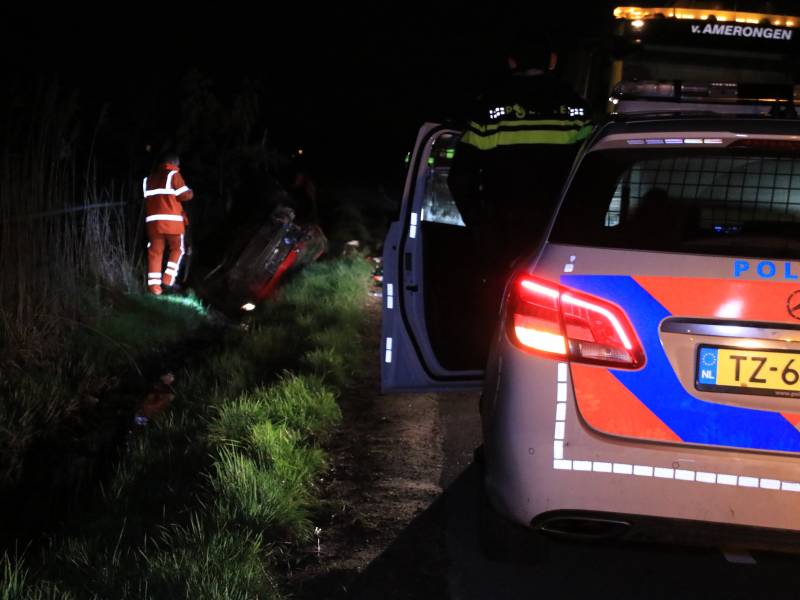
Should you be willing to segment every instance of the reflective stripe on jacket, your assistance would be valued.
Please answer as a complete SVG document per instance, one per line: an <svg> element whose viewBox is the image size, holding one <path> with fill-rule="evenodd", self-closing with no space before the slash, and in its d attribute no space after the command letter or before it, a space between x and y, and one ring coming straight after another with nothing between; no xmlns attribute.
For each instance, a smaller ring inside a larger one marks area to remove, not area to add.
<svg viewBox="0 0 800 600"><path fill-rule="evenodd" d="M448 177L449 186L462 217L468 227L497 230L506 230L516 223L533 223L542 228L548 223L559 194L582 142L592 133L587 102L566 84L547 73L532 71L508 75L484 92L471 108L465 130L457 146ZM532 239L538 233L532 229Z"/></svg>
<svg viewBox="0 0 800 600"><path fill-rule="evenodd" d="M503 146L526 145L573 145L588 137L593 128L588 120L572 118L568 119L541 119L511 120L501 119L495 123L483 125L471 120L466 131L462 137L461 142L475 147L481 150L489 150Z"/></svg>
<svg viewBox="0 0 800 600"><path fill-rule="evenodd" d="M143 194L145 199L146 219L148 230L154 233L175 235L184 234L186 218L182 203L191 200L193 196L193 192L185 183L177 167L171 164L160 164L151 175L143 179Z"/></svg>

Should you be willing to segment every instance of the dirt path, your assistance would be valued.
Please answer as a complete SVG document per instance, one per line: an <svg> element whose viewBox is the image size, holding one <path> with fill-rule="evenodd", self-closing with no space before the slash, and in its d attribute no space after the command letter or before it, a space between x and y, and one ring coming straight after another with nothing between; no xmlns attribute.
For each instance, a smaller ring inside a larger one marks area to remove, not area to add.
<svg viewBox="0 0 800 600"><path fill-rule="evenodd" d="M398 598L445 597L445 554L443 532L444 508L439 500L443 453L439 410L435 395L380 395L379 362L369 361L368 379L340 400L344 418L342 426L329 448L333 470L323 485L326 509L319 520L321 529L319 553L315 541L301 567L290 575L289 587L299 599L342 598L378 598L385 600ZM370 297L367 310L369 321L364 341L371 357L378 357L381 301Z"/></svg>

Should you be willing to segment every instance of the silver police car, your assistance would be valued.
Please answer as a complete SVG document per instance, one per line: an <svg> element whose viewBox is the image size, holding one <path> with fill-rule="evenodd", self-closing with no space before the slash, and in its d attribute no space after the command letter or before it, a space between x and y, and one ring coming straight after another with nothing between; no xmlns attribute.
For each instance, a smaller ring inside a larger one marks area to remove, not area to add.
<svg viewBox="0 0 800 600"><path fill-rule="evenodd" d="M508 282L492 341L475 341L474 324L480 307L473 267L477 253L447 189L446 176L460 131L432 123L422 128L409 170L400 219L391 225L384 247L383 390L434 391L481 389L485 493L497 523L519 530L586 537L665 535L686 530L695 540L773 548L797 545L800 530L800 262L800 120L770 117L768 106L758 106L747 115L659 113L617 116L598 128L579 154L546 239L531 249Z"/></svg>

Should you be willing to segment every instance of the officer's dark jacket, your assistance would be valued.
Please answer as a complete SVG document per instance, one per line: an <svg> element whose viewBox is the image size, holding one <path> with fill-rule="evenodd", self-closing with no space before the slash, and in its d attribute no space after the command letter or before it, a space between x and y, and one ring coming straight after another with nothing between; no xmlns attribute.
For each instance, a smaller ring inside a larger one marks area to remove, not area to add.
<svg viewBox="0 0 800 600"><path fill-rule="evenodd" d="M587 103L567 85L546 73L509 75L503 82L481 96L476 103L464 134L457 148L448 180L449 186L467 227L479 227L494 219L529 219L537 221L549 219L580 144L591 132Z"/></svg>

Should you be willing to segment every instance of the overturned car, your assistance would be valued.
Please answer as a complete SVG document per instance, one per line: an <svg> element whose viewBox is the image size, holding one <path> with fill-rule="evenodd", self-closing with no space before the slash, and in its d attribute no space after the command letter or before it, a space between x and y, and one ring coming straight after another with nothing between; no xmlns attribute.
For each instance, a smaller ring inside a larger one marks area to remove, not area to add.
<svg viewBox="0 0 800 600"><path fill-rule="evenodd" d="M230 251L217 266L208 273L199 287L201 295L207 298L228 314L253 310L257 304L273 295L280 282L288 275L315 261L327 250L328 242L320 227L314 224L300 225L295 222L295 213L291 208L279 206L271 213L270 217L253 235Z"/></svg>

